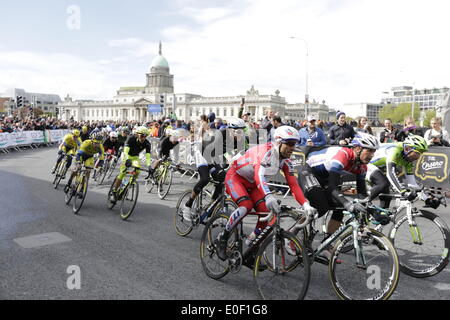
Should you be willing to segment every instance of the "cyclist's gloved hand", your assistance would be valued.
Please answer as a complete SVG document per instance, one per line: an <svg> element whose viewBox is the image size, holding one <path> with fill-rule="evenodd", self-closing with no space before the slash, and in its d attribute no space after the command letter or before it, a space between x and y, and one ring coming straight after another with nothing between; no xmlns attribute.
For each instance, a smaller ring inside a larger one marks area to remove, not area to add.
<svg viewBox="0 0 450 320"><path fill-rule="evenodd" d="M406 198L405 199L409 201L413 201L417 196L417 195L416 191L412 190L410 191L405 192L401 195Z"/></svg>
<svg viewBox="0 0 450 320"><path fill-rule="evenodd" d="M318 213L316 208L311 207L309 202L305 202L303 205L303 208L306 212L307 216L309 216L311 218L316 219L318 217Z"/></svg>
<svg viewBox="0 0 450 320"><path fill-rule="evenodd" d="M437 209L439 206L441 202L439 201L441 200L431 197L425 200L425 202L426 206L429 207L434 208L432 209Z"/></svg>
<svg viewBox="0 0 450 320"><path fill-rule="evenodd" d="M132 161L129 159L127 159L125 163L125 166L128 168L132 166Z"/></svg>
<svg viewBox="0 0 450 320"><path fill-rule="evenodd" d="M278 213L281 211L281 207L276 198L271 194L268 194L265 199L267 208L271 211Z"/></svg>
<svg viewBox="0 0 450 320"><path fill-rule="evenodd" d="M390 220L390 218L388 214L384 212L377 212L379 211L372 213L373 218L379 223L382 225L386 225L389 224Z"/></svg>
<svg viewBox="0 0 450 320"><path fill-rule="evenodd" d="M104 163L104 160L99 160L98 165L98 166L102 167Z"/></svg>

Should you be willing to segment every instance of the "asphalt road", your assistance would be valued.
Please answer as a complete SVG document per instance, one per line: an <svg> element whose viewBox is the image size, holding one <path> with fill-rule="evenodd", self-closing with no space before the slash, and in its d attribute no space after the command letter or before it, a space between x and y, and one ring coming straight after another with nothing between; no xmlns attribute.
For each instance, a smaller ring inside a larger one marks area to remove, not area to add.
<svg viewBox="0 0 450 320"><path fill-rule="evenodd" d="M147 194L142 186L137 207L129 221L122 221L118 215L118 209L108 210L106 206L106 197L108 186L99 186L91 180L87 197L79 215L74 215L70 207L64 205L64 192L52 188L50 171L55 161L56 148L42 148L18 153L0 154L0 299L178 299L198 300L258 299L251 271L244 267L239 274L230 274L218 282L208 278L203 272L199 257L199 243L202 228L195 230L186 238L177 236L172 225L172 213L179 195L195 182L176 174L170 194L162 201L154 194ZM432 278L418 279L401 274L399 284L392 299L450 299L450 266ZM327 267L316 263L312 267L312 275L307 299L337 299L329 280ZM31 236L37 236L56 232L63 242L36 247L38 239L25 242ZM80 267L80 289L68 290L68 282L74 284L72 266ZM440 208L438 212L450 226L450 209ZM294 203L287 199L286 204Z"/></svg>

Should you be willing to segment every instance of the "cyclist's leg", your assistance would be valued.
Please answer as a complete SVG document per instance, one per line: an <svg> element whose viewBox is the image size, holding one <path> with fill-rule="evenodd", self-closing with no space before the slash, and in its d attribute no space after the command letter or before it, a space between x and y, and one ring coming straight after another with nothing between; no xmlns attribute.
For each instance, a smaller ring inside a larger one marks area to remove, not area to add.
<svg viewBox="0 0 450 320"><path fill-rule="evenodd" d="M212 198L213 202L215 200L222 194L223 190L223 183L225 179L225 176L226 172L224 169L222 165L215 164L210 170L210 174L215 181L221 182L220 184L216 185Z"/></svg>

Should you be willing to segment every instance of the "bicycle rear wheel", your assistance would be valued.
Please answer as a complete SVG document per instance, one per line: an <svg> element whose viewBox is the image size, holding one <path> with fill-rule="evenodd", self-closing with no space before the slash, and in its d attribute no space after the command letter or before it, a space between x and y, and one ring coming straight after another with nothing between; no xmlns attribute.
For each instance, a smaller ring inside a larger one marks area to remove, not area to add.
<svg viewBox="0 0 450 320"><path fill-rule="evenodd" d="M118 161L113 161L113 162L109 168L108 177L107 179L110 179L113 173L116 168L117 164Z"/></svg>
<svg viewBox="0 0 450 320"><path fill-rule="evenodd" d="M233 200L229 199L225 199L227 200L224 200L224 206L219 205L215 207L211 215L211 217L217 215L224 215L229 217L238 207Z"/></svg>
<svg viewBox="0 0 450 320"><path fill-rule="evenodd" d="M182 236L186 236L191 233L193 229L193 225L191 221L187 221L184 219L182 209L192 194L192 190L186 190L180 197L178 200L173 217L173 221L175 230L178 235ZM194 210L197 208L198 201L194 201L191 209Z"/></svg>
<svg viewBox="0 0 450 320"><path fill-rule="evenodd" d="M172 182L172 170L170 170L167 166L163 172L163 173L158 182L158 195L161 200L163 200L167 195L170 189Z"/></svg>
<svg viewBox="0 0 450 320"><path fill-rule="evenodd" d="M212 217L205 227L202 236L200 244L200 257L203 269L207 276L213 279L217 280L222 278L229 273L230 270L228 261L221 260L217 255L216 241L219 235L225 228L228 221L228 217L224 215L217 215ZM239 226L237 226L230 235L228 243L228 249L235 247L235 240L236 238L235 233Z"/></svg>
<svg viewBox="0 0 450 320"><path fill-rule="evenodd" d="M87 193L88 185L87 177L84 173L83 175L80 182L77 186L75 190L74 198L73 209L74 214L78 214L84 202Z"/></svg>
<svg viewBox="0 0 450 320"><path fill-rule="evenodd" d="M420 210L420 212L413 214L413 220L417 226L410 226L406 214L399 218L389 232L389 237L397 250L399 257L401 271L411 276L418 278L423 278L433 276L442 271L447 265L449 260L450 240L450 232L447 225L440 217L433 213L425 210Z"/></svg>
<svg viewBox="0 0 450 320"><path fill-rule="evenodd" d="M100 179L99 181L99 185L102 185L103 182L108 173L110 165L109 166L109 162L106 162L104 166L105 167L101 169L102 171L102 175L98 178Z"/></svg>
<svg viewBox="0 0 450 320"><path fill-rule="evenodd" d="M258 292L262 299L267 300L295 300L304 299L308 289L310 280L310 264L308 255L306 250L304 250L298 238L286 231L280 230L279 234L273 233L267 237L261 245L257 254L253 271L254 279Z"/></svg>
<svg viewBox="0 0 450 320"><path fill-rule="evenodd" d="M399 279L399 263L397 253L394 247L387 237L380 232L372 229L365 229L358 244L358 249L360 249L365 260L365 265L358 266L356 260L356 253L360 250L355 249L348 253L342 251L350 242L354 242L353 237L353 230L340 237L334 249L330 260L329 271L332 284L334 290L340 299L347 300L353 299L360 300L386 300L390 298L397 286Z"/></svg>
<svg viewBox="0 0 450 320"><path fill-rule="evenodd" d="M139 191L139 187L138 183L134 180L126 186L122 196L120 212L120 216L122 220L127 220L133 212L135 208L137 202Z"/></svg>

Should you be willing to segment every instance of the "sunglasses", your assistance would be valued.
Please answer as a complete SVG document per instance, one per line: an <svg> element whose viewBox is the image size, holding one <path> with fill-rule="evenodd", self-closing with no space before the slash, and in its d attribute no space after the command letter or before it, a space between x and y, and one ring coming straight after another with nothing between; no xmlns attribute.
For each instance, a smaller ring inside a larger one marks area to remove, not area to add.
<svg viewBox="0 0 450 320"><path fill-rule="evenodd" d="M296 146L297 142L298 141L287 141L282 143L285 144L291 147L292 147Z"/></svg>

